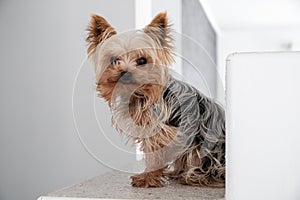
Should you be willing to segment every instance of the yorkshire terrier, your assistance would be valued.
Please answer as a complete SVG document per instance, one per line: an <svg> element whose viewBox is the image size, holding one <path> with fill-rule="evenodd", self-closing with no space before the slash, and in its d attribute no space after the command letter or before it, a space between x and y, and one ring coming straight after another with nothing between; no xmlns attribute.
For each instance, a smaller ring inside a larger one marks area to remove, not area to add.
<svg viewBox="0 0 300 200"><path fill-rule="evenodd" d="M115 30L102 16L92 15L88 30L88 35L86 39L88 43L88 54L94 65L96 76L96 89L99 96L107 101L112 113L112 123L121 134L125 134L133 144L140 144L140 149L144 152L146 168L143 173L131 177L131 185L135 187L161 187L165 185L167 179L177 180L183 184L194 186L225 187L225 113L221 106L188 84L173 77L170 72L170 67L174 60L172 32L166 12L161 12L144 29L118 34Z"/></svg>

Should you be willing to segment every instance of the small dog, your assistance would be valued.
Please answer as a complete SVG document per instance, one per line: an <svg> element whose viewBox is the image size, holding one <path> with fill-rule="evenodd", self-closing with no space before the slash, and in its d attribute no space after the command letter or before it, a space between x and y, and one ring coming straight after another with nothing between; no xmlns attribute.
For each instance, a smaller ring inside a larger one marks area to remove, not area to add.
<svg viewBox="0 0 300 200"><path fill-rule="evenodd" d="M86 39L88 43L88 54L95 66L96 80L96 89L100 97L104 98L108 103L112 112L112 123L121 134L126 134L128 140L135 144L139 144L145 155L146 168L144 173L132 176L132 186L139 187L162 187L167 179L178 179L180 183L194 186L225 187L225 112L217 103L205 96L193 87L172 77L169 71L170 66L174 60L173 47L173 41L171 28L169 24L166 12L162 12L155 17L152 22L143 29L120 34L101 16L92 15L88 30L88 35Z"/></svg>

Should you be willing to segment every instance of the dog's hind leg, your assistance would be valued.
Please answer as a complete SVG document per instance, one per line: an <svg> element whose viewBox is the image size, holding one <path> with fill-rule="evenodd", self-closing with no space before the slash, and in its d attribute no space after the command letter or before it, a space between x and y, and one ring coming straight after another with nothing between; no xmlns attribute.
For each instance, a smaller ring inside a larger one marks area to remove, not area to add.
<svg viewBox="0 0 300 200"><path fill-rule="evenodd" d="M225 186L225 167L221 165L218 161L209 154L201 157L199 152L197 148L194 148L187 151L179 158L174 162L173 167L173 171L170 173L173 178L177 179L181 184L202 187L216 187L221 188Z"/></svg>

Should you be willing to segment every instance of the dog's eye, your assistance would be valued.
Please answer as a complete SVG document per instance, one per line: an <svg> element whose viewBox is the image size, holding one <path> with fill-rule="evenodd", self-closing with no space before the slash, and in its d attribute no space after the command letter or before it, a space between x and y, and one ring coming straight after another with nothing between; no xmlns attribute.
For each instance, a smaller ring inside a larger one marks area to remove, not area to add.
<svg viewBox="0 0 300 200"><path fill-rule="evenodd" d="M142 56L141 58L137 59L136 63L137 61L137 65L143 65L147 64L147 59L143 57Z"/></svg>
<svg viewBox="0 0 300 200"><path fill-rule="evenodd" d="M120 59L118 57L114 57L114 56L110 58L110 63L112 64L116 64L116 62Z"/></svg>

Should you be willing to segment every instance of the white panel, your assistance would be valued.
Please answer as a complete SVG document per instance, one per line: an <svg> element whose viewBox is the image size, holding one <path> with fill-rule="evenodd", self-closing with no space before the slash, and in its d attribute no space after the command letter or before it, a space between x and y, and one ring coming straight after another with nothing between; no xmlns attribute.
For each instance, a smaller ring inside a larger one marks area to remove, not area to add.
<svg viewBox="0 0 300 200"><path fill-rule="evenodd" d="M226 58L230 53L237 52L250 52L273 51L284 51L288 50L299 51L300 49L300 27L298 28L288 28L282 29L278 28L270 29L249 29L245 30L241 29L226 30L222 30L222 34L218 38L218 70L221 76L223 83L225 83L225 62ZM286 48L290 45L290 49Z"/></svg>
<svg viewBox="0 0 300 200"><path fill-rule="evenodd" d="M226 77L227 85L227 158L227 179L226 198L232 200L267 200L265 199L280 200L284 199L293 200L300 200L300 177L298 173L300 166L299 153L300 155L300 129L299 125L300 107L300 52L295 53L254 53L234 54L230 56L227 61L227 73Z"/></svg>
<svg viewBox="0 0 300 200"><path fill-rule="evenodd" d="M145 27L145 25L149 24L152 18L151 14L152 8L152 1L150 0L135 0L135 27L136 29L140 29Z"/></svg>

